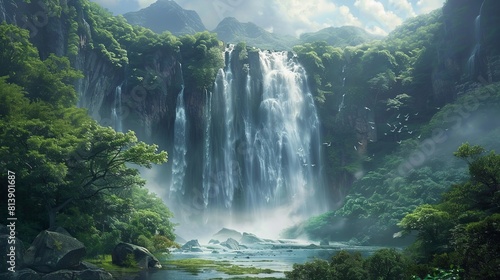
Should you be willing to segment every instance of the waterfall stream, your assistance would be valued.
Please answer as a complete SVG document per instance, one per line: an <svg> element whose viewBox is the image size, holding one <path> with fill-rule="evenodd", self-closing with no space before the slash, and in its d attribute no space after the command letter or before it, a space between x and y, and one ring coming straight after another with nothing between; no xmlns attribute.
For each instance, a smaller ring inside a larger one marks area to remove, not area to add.
<svg viewBox="0 0 500 280"><path fill-rule="evenodd" d="M123 132L122 122L123 124L122 116L123 112L122 107L122 85L118 85L115 89L114 102L112 110L112 120L116 131L119 132Z"/></svg>
<svg viewBox="0 0 500 280"><path fill-rule="evenodd" d="M186 139L187 135L186 130L186 115L184 103L184 87L183 85L181 91L177 97L176 108L176 114L174 128L174 147L173 156L172 179L172 184L170 187L170 191L180 191L183 193L184 190L183 185L185 175L186 165L186 154L187 150Z"/></svg>
<svg viewBox="0 0 500 280"><path fill-rule="evenodd" d="M479 61L481 58L481 45L482 41L481 26L481 17L483 9L484 3L486 1L483 1L478 15L475 19L474 24L474 31L475 45L467 63L467 69L470 76L474 78L478 74L480 65L479 66Z"/></svg>
<svg viewBox="0 0 500 280"><path fill-rule="evenodd" d="M284 215L304 217L323 210L320 173L321 162L320 147L319 122L313 98L308 87L304 68L285 52L259 51L258 56L259 65L249 64L249 68L258 67L257 72L247 69L246 73L233 73L231 57L234 51L230 46L226 51L226 67L219 70L214 86L214 92L206 96L206 118L203 172L203 200L208 216L205 220L229 216L235 219L242 219L242 212L247 221L269 217L270 213L278 211Z"/></svg>

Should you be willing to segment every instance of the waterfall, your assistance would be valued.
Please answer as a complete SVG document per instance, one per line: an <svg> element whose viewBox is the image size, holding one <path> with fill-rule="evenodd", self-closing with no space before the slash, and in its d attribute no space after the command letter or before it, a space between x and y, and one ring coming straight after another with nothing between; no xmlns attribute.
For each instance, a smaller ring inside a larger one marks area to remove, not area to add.
<svg viewBox="0 0 500 280"><path fill-rule="evenodd" d="M186 155L187 149L186 140L187 136L186 131L186 115L184 103L184 85L181 90L177 98L176 105L176 113L174 127L174 148L173 155L172 178L172 184L169 189L174 192L179 191L184 192L183 184L185 175L186 165Z"/></svg>
<svg viewBox="0 0 500 280"><path fill-rule="evenodd" d="M323 194L321 189L319 121L313 99L308 87L304 68L289 56L288 52L277 52L259 51L258 56L258 65L250 63L249 68L258 68L257 71L247 71L246 75L234 75L231 58L234 51L231 47L226 50L227 63L225 69L220 69L215 82L214 91L207 106L210 113L206 131L203 178L204 200L207 209L223 209L230 214L234 212L245 213L245 219L267 219L269 212L286 209L286 214L304 217L321 211ZM262 75L252 76L256 72Z"/></svg>
<svg viewBox="0 0 500 280"><path fill-rule="evenodd" d="M2 14L1 22L2 21L6 21L7 23L6 13L3 1L0 1L0 10Z"/></svg>
<svg viewBox="0 0 500 280"><path fill-rule="evenodd" d="M342 81L342 87L344 90L345 86L345 82L346 80L345 73L346 66L345 64L342 68L342 72L343 76ZM345 93L343 93L341 102L338 109L338 112L340 112L344 107Z"/></svg>
<svg viewBox="0 0 500 280"><path fill-rule="evenodd" d="M214 91L210 107L210 123L207 124L207 134L205 148L206 160L204 168L204 202L206 206L213 205L223 206L225 208L231 208L236 183L234 179L235 140L234 119L233 92L233 74L231 68L231 57L234 48L231 44L226 50L226 57L228 58L225 69L220 69L217 75L214 87Z"/></svg>
<svg viewBox="0 0 500 280"><path fill-rule="evenodd" d="M205 119L206 121L204 137L204 149L203 160L204 164L203 173L203 200L205 208L208 204L208 192L210 189L210 179L211 181L210 174L211 166L210 155L211 145L210 141L211 121L211 94L207 90L205 93ZM216 84L215 86L215 91L217 91Z"/></svg>
<svg viewBox="0 0 500 280"><path fill-rule="evenodd" d="M473 79L477 75L480 70L479 60L481 59L481 45L482 41L481 26L481 17L484 4L485 1L483 1L478 15L475 19L474 24L474 31L475 45L467 63L467 69L469 74Z"/></svg>
<svg viewBox="0 0 500 280"><path fill-rule="evenodd" d="M115 130L118 132L123 132L122 124L123 122L122 117L123 119L122 100L122 85L118 85L115 89L114 102L112 110L112 119L114 126Z"/></svg>

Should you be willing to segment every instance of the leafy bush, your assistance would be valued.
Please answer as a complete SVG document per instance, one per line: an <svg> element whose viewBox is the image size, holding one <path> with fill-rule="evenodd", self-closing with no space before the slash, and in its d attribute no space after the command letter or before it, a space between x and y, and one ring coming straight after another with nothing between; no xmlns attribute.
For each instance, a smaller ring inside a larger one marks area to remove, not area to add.
<svg viewBox="0 0 500 280"><path fill-rule="evenodd" d="M364 259L359 252L350 253L344 250L339 252L331 258L330 262L323 260L316 260L303 264L295 264L292 271L285 273L287 279L298 280L312 279L339 280L364 280L369 279L377 280L382 279L387 280L396 279L394 280L409 279L408 271L411 263L399 252L393 249L382 249L377 251L370 257Z"/></svg>

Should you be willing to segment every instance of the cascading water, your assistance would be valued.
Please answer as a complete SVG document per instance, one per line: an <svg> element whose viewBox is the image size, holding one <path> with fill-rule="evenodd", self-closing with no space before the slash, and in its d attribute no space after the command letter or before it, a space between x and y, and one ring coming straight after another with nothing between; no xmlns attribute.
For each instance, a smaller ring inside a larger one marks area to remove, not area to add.
<svg viewBox="0 0 500 280"><path fill-rule="evenodd" d="M206 133L204 173L204 202L209 218L215 216L226 221L228 217L220 218L223 213L232 215L233 219L244 219L248 221L261 220L269 217L270 213L280 210L282 222L291 216L302 218L323 210L320 168L320 147L319 122L313 98L308 88L305 70L286 52L259 52L257 65L250 63L249 68L258 67L258 71L247 70L246 75L234 76L231 61L233 48L227 50L227 66L219 71L211 97L207 106L210 113Z"/></svg>
<svg viewBox="0 0 500 280"><path fill-rule="evenodd" d="M474 78L478 74L479 70L479 63L478 63L481 58L481 45L482 41L481 26L481 17L484 4L484 0L483 2L478 15L475 19L474 26L474 31L475 45L473 50L468 60L467 65L469 75Z"/></svg>
<svg viewBox="0 0 500 280"><path fill-rule="evenodd" d="M345 86L345 82L346 80L345 73L346 65L344 65L342 69L343 78L342 79L342 88L346 87ZM345 94L346 93L343 93L341 102L339 106L338 111L340 112L344 106Z"/></svg>
<svg viewBox="0 0 500 280"><path fill-rule="evenodd" d="M172 178L172 185L170 186L170 190L175 192L180 191L183 193L183 184L185 175L186 165L186 155L187 149L186 140L187 136L186 129L186 115L184 103L184 87L183 85L181 91L177 97L176 106L176 113L174 127L174 148L173 155Z"/></svg>
<svg viewBox="0 0 500 280"><path fill-rule="evenodd" d="M123 132L122 121L122 117L123 112L122 109L122 85L118 85L115 89L114 102L112 110L112 119L114 126L115 130L118 132Z"/></svg>

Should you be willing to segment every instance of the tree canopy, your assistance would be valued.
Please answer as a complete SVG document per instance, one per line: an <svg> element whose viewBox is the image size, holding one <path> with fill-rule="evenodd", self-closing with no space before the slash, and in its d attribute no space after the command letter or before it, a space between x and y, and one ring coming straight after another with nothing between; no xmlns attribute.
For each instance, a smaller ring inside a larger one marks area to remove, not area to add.
<svg viewBox="0 0 500 280"><path fill-rule="evenodd" d="M0 169L15 171L18 187L16 191L20 219L20 237L28 241L35 236L39 230L62 224L90 247L93 254L107 250L106 245L97 241L101 238L114 238L113 241L141 242L150 248L165 249L165 244L171 245L174 239L173 225L169 220L173 215L159 198L143 189L145 182L141 177L137 167L151 168L153 164L161 164L167 161L166 151L158 151L158 147L140 142L132 131L125 133L116 132L111 127L103 127L88 116L85 110L76 107L76 93L72 83L82 75L71 68L67 58L50 55L46 60L40 60L36 49L28 40L28 32L12 25L0 24L0 59L2 63L0 82Z"/></svg>

